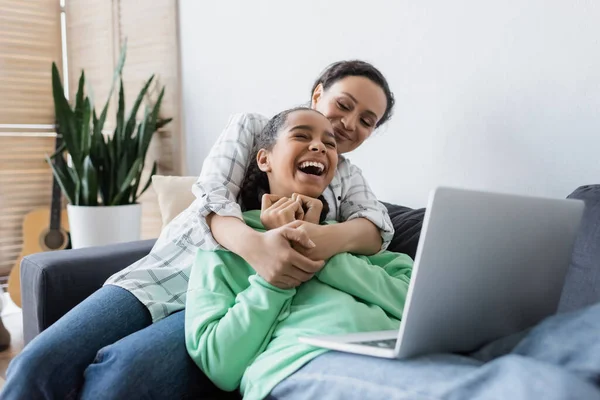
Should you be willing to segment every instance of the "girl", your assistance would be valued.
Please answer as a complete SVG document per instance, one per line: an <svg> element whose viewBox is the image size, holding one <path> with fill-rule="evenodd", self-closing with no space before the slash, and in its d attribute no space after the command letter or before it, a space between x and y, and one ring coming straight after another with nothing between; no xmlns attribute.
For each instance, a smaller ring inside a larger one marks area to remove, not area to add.
<svg viewBox="0 0 600 400"><path fill-rule="evenodd" d="M239 387L245 399L261 399L268 395L272 388L307 362L326 351L298 342L298 336L304 335L349 333L372 330L392 330L398 328L409 283L412 261L408 256L387 252L368 257L341 253L331 258L320 271L305 271L301 286L290 277L292 283L285 289L270 284L241 257L226 251L210 252L199 250L190 279L186 308L186 343L189 354L202 370L219 388L230 391ZM333 178L338 159L332 125L323 115L313 110L301 108L282 112L271 120L257 139L257 150L246 175L241 192L247 210L244 214L245 221L251 228L262 231L269 227L290 229L289 234L323 221L328 213L321 196ZM308 247L308 237L300 242Z"/></svg>

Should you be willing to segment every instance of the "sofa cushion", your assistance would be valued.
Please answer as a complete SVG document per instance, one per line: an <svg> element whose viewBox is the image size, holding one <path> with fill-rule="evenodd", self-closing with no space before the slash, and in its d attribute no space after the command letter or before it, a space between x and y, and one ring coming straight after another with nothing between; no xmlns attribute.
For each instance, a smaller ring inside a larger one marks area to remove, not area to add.
<svg viewBox="0 0 600 400"><path fill-rule="evenodd" d="M386 207L395 230L394 236L388 248L389 251L407 254L414 260L418 244L425 214L425 208L413 209L407 207L391 204L386 202L382 202Z"/></svg>
<svg viewBox="0 0 600 400"><path fill-rule="evenodd" d="M196 197L192 192L192 187L198 178L193 176L169 176L153 175L152 180L152 186L157 195L158 203L162 219L162 227L166 226L169 222L192 204Z"/></svg>
<svg viewBox="0 0 600 400"><path fill-rule="evenodd" d="M600 301L600 185L588 185L577 188L568 198L584 200L585 208L581 224L575 244L571 264L568 270L558 310L564 312L575 310Z"/></svg>

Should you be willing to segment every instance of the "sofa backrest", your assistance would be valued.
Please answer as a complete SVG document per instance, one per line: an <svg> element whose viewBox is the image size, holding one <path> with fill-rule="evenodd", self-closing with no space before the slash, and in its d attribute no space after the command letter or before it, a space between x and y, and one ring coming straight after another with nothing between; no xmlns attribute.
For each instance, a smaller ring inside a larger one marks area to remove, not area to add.
<svg viewBox="0 0 600 400"><path fill-rule="evenodd" d="M585 204L585 210L574 248L571 264L567 274L562 296L559 305L559 312L566 312L578 309L594 303L600 302L600 185L586 185L575 190L568 198L584 200Z"/></svg>

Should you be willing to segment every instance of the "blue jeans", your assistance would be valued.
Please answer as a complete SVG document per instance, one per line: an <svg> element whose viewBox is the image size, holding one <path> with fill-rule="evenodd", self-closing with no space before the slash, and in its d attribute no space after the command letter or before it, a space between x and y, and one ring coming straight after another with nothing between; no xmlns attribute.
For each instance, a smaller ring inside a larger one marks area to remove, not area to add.
<svg viewBox="0 0 600 400"><path fill-rule="evenodd" d="M584 399L589 400L600 399L600 303L582 310L550 317L529 331L491 343L475 353L466 356L450 354L440 354L406 360L388 360L336 352L330 352L316 358L275 387L271 393L269 399L306 399L325 398L329 400L347 399L429 399L508 399L512 400L531 399Z"/></svg>
<svg viewBox="0 0 600 400"><path fill-rule="evenodd" d="M7 380L1 397L5 399L115 399L220 398L221 393L205 376L187 354L184 337L184 311L178 312L153 324L147 308L128 291L116 286L105 286L77 306L29 343L19 355L10 363L7 373Z"/></svg>

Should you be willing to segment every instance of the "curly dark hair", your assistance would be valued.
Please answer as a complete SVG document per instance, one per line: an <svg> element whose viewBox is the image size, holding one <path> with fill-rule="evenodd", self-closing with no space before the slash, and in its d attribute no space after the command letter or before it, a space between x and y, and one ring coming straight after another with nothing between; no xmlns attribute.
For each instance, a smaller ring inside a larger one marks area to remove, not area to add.
<svg viewBox="0 0 600 400"><path fill-rule="evenodd" d="M329 89L333 84L346 77L351 76L359 76L367 78L380 87L384 91L387 101L386 109L381 119L377 122L376 127L380 126L387 122L392 117L395 101L394 96L386 79L380 71L371 64L367 62L359 60L348 60L346 61L341 61L331 64L322 72L313 85L311 92L311 97L318 85L322 84L324 90Z"/></svg>
<svg viewBox="0 0 600 400"><path fill-rule="evenodd" d="M267 174L259 169L257 161L257 154L260 149L272 150L278 138L280 131L285 125L288 116L292 113L298 111L310 111L318 113L319 112L307 107L297 107L280 112L271 119L260 133L256 136L253 150L250 156L250 162L245 174L240 192L242 205L245 210L260 210L262 198L264 194L270 193L270 189ZM318 198L323 204L323 208L320 217L320 222L324 221L329 211L329 206L322 195Z"/></svg>

